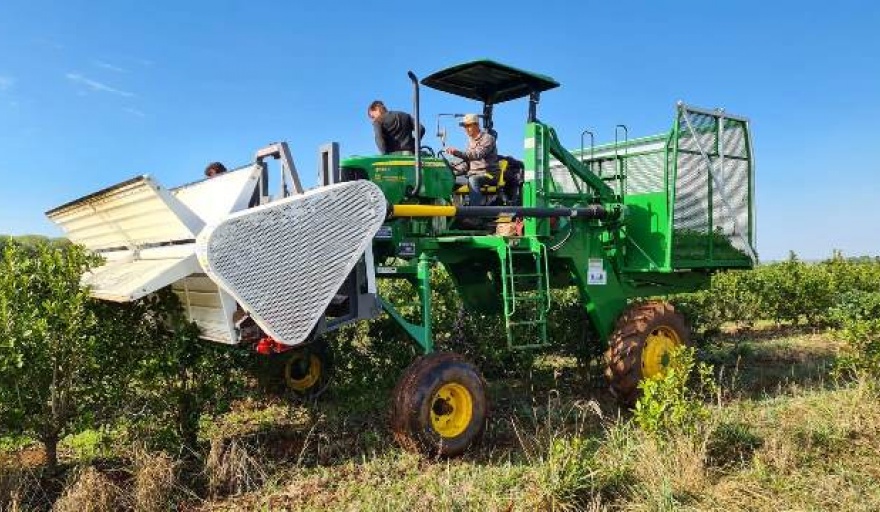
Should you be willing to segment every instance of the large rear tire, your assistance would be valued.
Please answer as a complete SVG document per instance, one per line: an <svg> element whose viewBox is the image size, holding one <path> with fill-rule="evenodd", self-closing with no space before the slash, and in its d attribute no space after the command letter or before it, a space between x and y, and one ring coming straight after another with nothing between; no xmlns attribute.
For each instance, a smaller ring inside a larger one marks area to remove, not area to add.
<svg viewBox="0 0 880 512"><path fill-rule="evenodd" d="M429 455L450 456L460 455L479 440L484 430L489 412L485 381L477 368L460 355L452 353L435 353L421 357L408 367L395 388L392 398L391 425L395 438L403 447Z"/></svg>
<svg viewBox="0 0 880 512"><path fill-rule="evenodd" d="M666 302L653 301L632 306L618 319L616 327L610 338L606 356L607 367L605 372L611 391L622 404L632 406L640 396L638 385L643 379L662 375L669 363L670 353L674 348L690 345L690 335L683 316L675 311L672 305Z"/></svg>

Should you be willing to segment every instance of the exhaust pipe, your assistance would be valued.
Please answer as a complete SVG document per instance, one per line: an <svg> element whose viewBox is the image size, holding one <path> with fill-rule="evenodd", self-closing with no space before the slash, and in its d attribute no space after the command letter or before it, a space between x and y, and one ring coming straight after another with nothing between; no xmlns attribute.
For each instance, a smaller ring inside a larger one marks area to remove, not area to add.
<svg viewBox="0 0 880 512"><path fill-rule="evenodd" d="M415 125L414 129L415 143L415 177L416 183L414 189L407 194L411 197L417 196L420 192L422 181L422 177L421 154L420 150L421 144L421 136L419 84L418 78L412 71L408 71L408 75L413 84L414 92L413 105Z"/></svg>

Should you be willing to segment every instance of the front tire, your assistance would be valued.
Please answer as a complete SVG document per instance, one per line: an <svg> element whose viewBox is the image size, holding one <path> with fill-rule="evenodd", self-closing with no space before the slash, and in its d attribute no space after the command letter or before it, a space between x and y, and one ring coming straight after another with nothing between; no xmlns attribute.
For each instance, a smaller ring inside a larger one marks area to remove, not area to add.
<svg viewBox="0 0 880 512"><path fill-rule="evenodd" d="M289 393L305 398L317 398L326 390L331 381L333 367L332 354L329 344L323 340L319 339L304 346L299 346L283 352L259 357L265 359L258 367L258 377L263 388L271 394L283 395Z"/></svg>
<svg viewBox="0 0 880 512"><path fill-rule="evenodd" d="M452 353L435 353L421 357L408 367L395 388L392 399L391 424L395 438L403 447L429 455L450 456L460 455L479 440L484 430L489 414L485 380L475 366L460 355Z"/></svg>
<svg viewBox="0 0 880 512"><path fill-rule="evenodd" d="M607 367L605 372L611 391L623 405L633 406L641 394L638 384L644 379L662 375L669 363L671 352L678 347L690 345L689 331L682 315L676 312L671 304L659 300L632 306L618 319L616 328L610 337L606 357Z"/></svg>

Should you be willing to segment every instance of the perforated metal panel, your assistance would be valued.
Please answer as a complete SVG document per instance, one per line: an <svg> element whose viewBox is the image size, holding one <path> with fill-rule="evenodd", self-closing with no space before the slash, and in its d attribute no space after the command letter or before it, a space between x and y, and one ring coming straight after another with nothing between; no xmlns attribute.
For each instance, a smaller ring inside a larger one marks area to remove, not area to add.
<svg viewBox="0 0 880 512"><path fill-rule="evenodd" d="M681 152L678 157L677 178L675 186L674 229L692 231L702 234L709 234L709 201L708 190L709 176L699 154Z"/></svg>
<svg viewBox="0 0 880 512"><path fill-rule="evenodd" d="M657 152L627 156L625 161L626 183L627 194L641 194L659 192L664 192L664 158L665 154L662 152Z"/></svg>
<svg viewBox="0 0 880 512"><path fill-rule="evenodd" d="M557 191L569 193L577 193L579 190L583 192L588 190L586 183L560 164L558 164L550 169L551 176L557 187Z"/></svg>
<svg viewBox="0 0 880 512"><path fill-rule="evenodd" d="M602 177L612 177L618 174L618 161L623 165L627 183L626 194L645 194L665 191L663 180L665 173L666 136L655 136L612 144L606 144L578 151L574 151L591 171ZM582 191L587 190L587 186L554 158L551 162L551 174L560 191L570 193L578 192L578 184ZM621 182L616 179L608 179L606 183L617 194Z"/></svg>
<svg viewBox="0 0 880 512"><path fill-rule="evenodd" d="M751 163L749 153L746 123L742 120L725 118L723 113L696 112L681 107L678 120L678 153L675 176L674 235L674 256L678 261L755 259L750 219Z"/></svg>
<svg viewBox="0 0 880 512"><path fill-rule="evenodd" d="M199 259L209 276L236 299L251 315L264 331L281 343L295 345L305 341L332 298L364 252L385 219L385 198L378 186L368 181L355 181L321 188L233 215L216 226L206 228L198 240Z"/></svg>

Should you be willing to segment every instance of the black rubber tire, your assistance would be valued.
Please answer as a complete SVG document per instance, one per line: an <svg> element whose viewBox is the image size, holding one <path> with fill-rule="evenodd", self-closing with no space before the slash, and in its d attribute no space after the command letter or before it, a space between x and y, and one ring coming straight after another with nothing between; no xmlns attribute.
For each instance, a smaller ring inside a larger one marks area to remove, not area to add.
<svg viewBox="0 0 880 512"><path fill-rule="evenodd" d="M643 354L648 336L657 329L663 327L674 331L683 345L690 346L689 330L682 315L676 312L670 303L659 301L653 301L632 306L619 317L614 331L609 339L608 348L605 355L607 365L605 373L612 393L622 405L633 406L641 394L638 384L643 378Z"/></svg>
<svg viewBox="0 0 880 512"><path fill-rule="evenodd" d="M326 390L332 380L333 364L332 350L327 342L319 339L307 345L295 348L279 354L268 355L269 390L278 393L287 393L306 398L317 398ZM318 372L317 378L305 380L306 375L312 370L310 364L315 364Z"/></svg>
<svg viewBox="0 0 880 512"><path fill-rule="evenodd" d="M489 414L486 383L478 369L462 356L454 353L435 353L418 358L410 365L399 380L393 392L391 410L391 428L398 443L406 449L432 456L454 457L459 455L479 441L485 429ZM452 437L444 437L433 426L431 415L438 405L436 394L440 388L451 384L460 386L467 390L472 404L470 418L462 432Z"/></svg>

